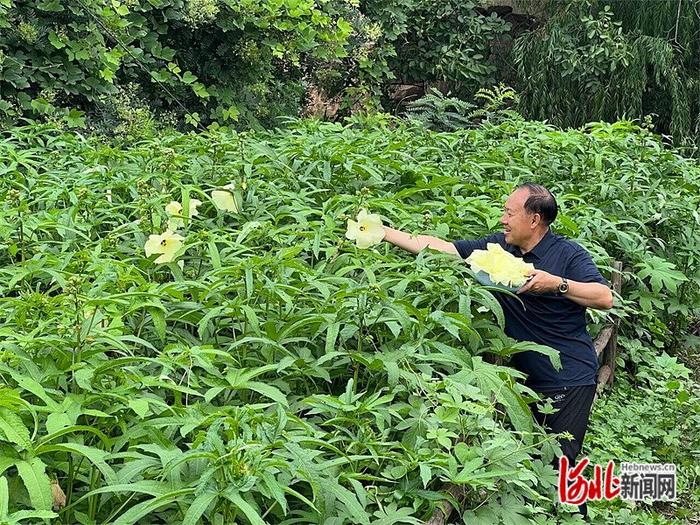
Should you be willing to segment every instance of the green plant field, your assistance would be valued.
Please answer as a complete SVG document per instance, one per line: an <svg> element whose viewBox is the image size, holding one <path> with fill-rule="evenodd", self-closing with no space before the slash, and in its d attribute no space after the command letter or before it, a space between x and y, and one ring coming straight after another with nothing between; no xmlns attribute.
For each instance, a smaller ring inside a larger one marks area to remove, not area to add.
<svg viewBox="0 0 700 525"><path fill-rule="evenodd" d="M506 365L510 354L529 349L554 354L550 349L513 341L502 333L503 316L491 290L476 283L462 260L428 250L414 257L386 244L362 251L344 237L346 221L364 207L383 216L385 224L450 240L477 237L497 228L503 199L516 183L531 180L551 186L563 209L555 228L589 248L607 278L614 259L625 264L625 286L611 314L622 318L619 388L597 404L586 450L595 459L676 461L683 497L676 505L630 510L618 502L593 505L592 514L607 523L684 523L698 501L700 426L698 383L681 361L698 349L691 327L700 310L700 165L663 147L650 131L625 122L561 131L541 123L513 121L455 133L433 133L382 115L341 125L295 120L286 129L263 133L163 134L122 145L33 125L6 131L0 143L0 475L0 523L127 524L369 524L418 523L430 517L447 481L467 488L466 523L555 523L551 506L557 477L549 462L559 447L533 423L528 406L536 395L519 384L520 374ZM183 204L182 245L173 261L157 265L143 250L150 235L162 234L172 217L165 209L173 200ZM220 210L210 193L231 184L236 211ZM605 319L593 312L591 330L594 334ZM67 504L53 507L64 491ZM561 513L558 520L581 522Z"/></svg>

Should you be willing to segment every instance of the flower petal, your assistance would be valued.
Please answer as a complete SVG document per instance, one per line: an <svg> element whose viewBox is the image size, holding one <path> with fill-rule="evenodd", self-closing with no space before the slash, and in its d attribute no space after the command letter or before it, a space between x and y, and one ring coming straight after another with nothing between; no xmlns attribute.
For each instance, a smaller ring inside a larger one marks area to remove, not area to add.
<svg viewBox="0 0 700 525"><path fill-rule="evenodd" d="M233 195L229 191L221 190L215 190L211 192L211 197L214 203L218 209L225 211L238 212L238 209Z"/></svg>
<svg viewBox="0 0 700 525"><path fill-rule="evenodd" d="M150 257L153 254L162 253L162 248L161 244L162 236L160 235L150 235L144 246L146 257Z"/></svg>
<svg viewBox="0 0 700 525"><path fill-rule="evenodd" d="M356 243L357 247L363 249L369 248L373 244L371 240L368 236L362 235L357 238Z"/></svg>
<svg viewBox="0 0 700 525"><path fill-rule="evenodd" d="M182 211L182 206L179 202L175 201L171 201L165 208L166 213L170 215L180 215Z"/></svg>
<svg viewBox="0 0 700 525"><path fill-rule="evenodd" d="M535 267L530 263L526 263L521 259L504 250L499 244L493 243L487 243L487 250L475 250L465 261L470 264L472 271L476 272L483 271L488 274L492 282L499 284L518 287L525 283L526 275Z"/></svg>
<svg viewBox="0 0 700 525"><path fill-rule="evenodd" d="M164 242L162 255L154 261L157 264L165 263L173 261L176 257L176 254L183 244L183 239L180 235L167 231L162 235L165 237Z"/></svg>
<svg viewBox="0 0 700 525"><path fill-rule="evenodd" d="M191 218L197 216L198 216L199 213L197 209L202 203L203 202L197 199L190 199L189 204L189 217Z"/></svg>
<svg viewBox="0 0 700 525"><path fill-rule="evenodd" d="M172 253L164 253L155 259L154 263L157 264L161 264L171 262L174 258Z"/></svg>
<svg viewBox="0 0 700 525"><path fill-rule="evenodd" d="M352 240L358 239L357 238L360 233L359 226L357 222L351 219L348 219L347 223L347 230L345 234L346 238Z"/></svg>

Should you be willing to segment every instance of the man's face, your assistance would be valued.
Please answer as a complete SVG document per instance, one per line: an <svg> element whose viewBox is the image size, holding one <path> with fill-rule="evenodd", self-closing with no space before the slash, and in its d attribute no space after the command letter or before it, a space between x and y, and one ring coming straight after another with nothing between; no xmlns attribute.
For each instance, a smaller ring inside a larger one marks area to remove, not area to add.
<svg viewBox="0 0 700 525"><path fill-rule="evenodd" d="M522 188L512 193L508 198L504 206L504 211L500 221L503 226L506 242L512 245L521 246L533 235L536 225L533 221L536 215L528 213L523 206L529 196L529 192L526 188Z"/></svg>

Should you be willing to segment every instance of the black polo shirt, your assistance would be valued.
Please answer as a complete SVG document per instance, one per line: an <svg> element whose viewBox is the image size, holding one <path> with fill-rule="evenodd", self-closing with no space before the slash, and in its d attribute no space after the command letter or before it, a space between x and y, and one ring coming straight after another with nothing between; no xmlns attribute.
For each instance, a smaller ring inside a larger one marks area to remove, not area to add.
<svg viewBox="0 0 700 525"><path fill-rule="evenodd" d="M515 367L528 375L526 385L538 391L550 391L573 386L596 385L598 362L592 341L586 329L585 307L555 293L526 293L519 296L526 308L516 299L504 293L495 293L496 297L503 308L505 319L505 333L516 340L532 341L552 347L560 352L562 370L556 371L546 355L531 351L518 353L513 356ZM519 248L506 243L504 233L496 233L477 240L457 240L454 244L460 256L465 259L476 249L486 249L488 243L498 243L507 251L540 269L561 277L580 282L596 282L608 285L593 262L589 253L577 243L548 231L541 241L529 252L523 255Z"/></svg>

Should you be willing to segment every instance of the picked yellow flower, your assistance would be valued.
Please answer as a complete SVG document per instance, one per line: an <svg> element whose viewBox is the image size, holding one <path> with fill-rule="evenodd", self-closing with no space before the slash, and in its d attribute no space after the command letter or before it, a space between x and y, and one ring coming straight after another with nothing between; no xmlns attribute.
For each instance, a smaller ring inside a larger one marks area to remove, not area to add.
<svg viewBox="0 0 700 525"><path fill-rule="evenodd" d="M357 216L357 221L349 219L345 236L350 240L355 240L358 247L364 249L381 242L385 235L380 216L377 214L368 214L366 210L362 209Z"/></svg>
<svg viewBox="0 0 700 525"><path fill-rule="evenodd" d="M482 271L488 274L491 281L496 284L513 287L519 287L525 284L528 274L534 270L533 264L524 262L521 258L516 257L502 248L498 243L487 243L487 250L474 250L471 255L467 257L466 261L474 272Z"/></svg>
<svg viewBox="0 0 700 525"><path fill-rule="evenodd" d="M168 230L174 231L184 227L184 220L182 217L183 205L177 201L171 201L165 208L166 213L170 216L168 223ZM203 203L197 199L190 199L189 204L189 219L198 215L197 207Z"/></svg>
<svg viewBox="0 0 700 525"><path fill-rule="evenodd" d="M175 254L183 246L184 237L181 236L167 229L162 235L150 235L144 246L146 256L149 257L154 254L159 254L161 255L153 261L157 264L172 262L175 258Z"/></svg>
<svg viewBox="0 0 700 525"><path fill-rule="evenodd" d="M232 190L236 188L232 182L219 190L215 190L211 192L211 196L212 200L218 209L225 211L228 211L236 213L239 211Z"/></svg>

